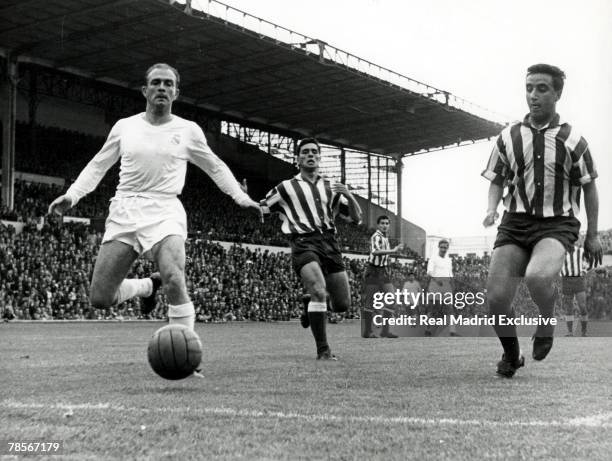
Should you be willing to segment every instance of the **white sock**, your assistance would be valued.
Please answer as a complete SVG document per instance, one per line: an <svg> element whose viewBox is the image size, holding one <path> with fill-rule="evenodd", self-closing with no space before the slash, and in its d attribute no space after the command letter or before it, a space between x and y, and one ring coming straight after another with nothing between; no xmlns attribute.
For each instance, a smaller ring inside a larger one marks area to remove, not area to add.
<svg viewBox="0 0 612 461"><path fill-rule="evenodd" d="M327 310L327 306L326 302L320 302L310 301L308 305L308 312L326 312Z"/></svg>
<svg viewBox="0 0 612 461"><path fill-rule="evenodd" d="M144 278L142 279L124 279L116 293L116 303L119 304L134 297L146 297L151 295L153 287L152 280L149 278Z"/></svg>
<svg viewBox="0 0 612 461"><path fill-rule="evenodd" d="M178 305L169 305L168 310L169 323L171 324L176 323L181 324L186 326L193 331L194 330L195 316L195 310L192 301L184 304Z"/></svg>

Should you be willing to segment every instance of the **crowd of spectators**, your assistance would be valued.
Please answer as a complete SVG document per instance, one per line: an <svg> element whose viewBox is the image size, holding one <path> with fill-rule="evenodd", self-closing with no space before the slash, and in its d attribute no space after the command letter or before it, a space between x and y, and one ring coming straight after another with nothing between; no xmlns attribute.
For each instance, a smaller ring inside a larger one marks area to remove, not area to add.
<svg viewBox="0 0 612 461"><path fill-rule="evenodd" d="M301 288L286 254L242 248L241 243L250 243L274 246L287 246L287 241L280 231L279 217L274 216L261 223L252 212L240 209L202 173L190 167L182 199L187 212L191 237L187 245L187 263L188 287L196 308L198 321L213 322L236 320L279 321L299 317ZM135 299L102 312L91 309L88 300L89 282L102 234L99 228L82 224L66 224L53 217L43 218L51 201L66 190L66 186L16 180L15 185L15 209L0 208L0 219L25 222L24 230L18 235L12 227L0 225L0 314L25 319L97 319L140 318L139 300ZM70 184L103 142L102 138L54 128L40 128L39 137L28 135L29 126L19 123L17 169L26 172L62 177ZM454 257L455 289L466 292L484 292L489 257ZM104 218L117 181L118 166L114 166L95 192L83 199L69 214L76 217ZM612 318L612 282L609 271L589 274L588 301L592 318ZM338 239L344 251L367 253L372 229L338 221ZM424 288L426 284L426 262L409 249L403 254L413 260L410 264L392 263L390 269L392 281L400 289L411 272ZM359 317L364 267L363 260L345 258L352 296L352 307L346 317ZM535 313L536 309L525 286L521 283L514 305L516 313ZM143 277L155 270L150 260L137 260L128 277ZM45 138L45 156L32 156L32 142ZM257 200L274 184L260 182L250 191ZM612 230L599 233L605 249L612 253ZM158 309L152 314L160 319L165 316L166 302L161 289ZM239 242L228 251L211 241ZM470 310L471 314L486 313L486 306Z"/></svg>
<svg viewBox="0 0 612 461"><path fill-rule="evenodd" d="M12 226L0 225L0 311L6 317L37 320L54 319L140 319L140 306L137 298L103 311L91 309L88 301L89 283L102 235L83 223L63 223L58 219L50 219L39 229L33 224L26 224L21 233L16 233ZM300 317L302 288L292 268L289 254L258 249L253 250L237 244L227 249L203 236L190 239L186 245L188 288L196 309L197 322L220 322L236 320L269 321L283 321ZM603 270L588 275L588 302L591 318L612 319L612 272ZM454 258L455 290L475 292L484 291L489 257L470 257L466 258ZM360 318L362 284L365 260L345 258L352 296L352 306L346 318ZM411 272L425 289L426 281L426 261L417 257L410 264L392 262L390 272L394 285L400 289ZM514 306L516 313L533 314L537 312L525 286L521 283ZM153 262L140 258L132 267L129 277L144 277L154 271ZM167 303L162 288L159 292L158 307L153 314L154 318L166 318ZM486 304L466 310L466 314L483 314L487 312Z"/></svg>

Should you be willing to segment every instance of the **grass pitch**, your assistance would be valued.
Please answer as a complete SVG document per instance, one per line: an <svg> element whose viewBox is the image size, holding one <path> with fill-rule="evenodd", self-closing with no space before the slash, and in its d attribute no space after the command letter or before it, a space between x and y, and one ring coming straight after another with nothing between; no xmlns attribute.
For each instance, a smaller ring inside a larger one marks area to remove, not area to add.
<svg viewBox="0 0 612 461"><path fill-rule="evenodd" d="M511 380L496 378L494 371L502 352L495 338L440 338L360 339L358 322L328 326L329 341L340 362L316 362L312 336L297 323L196 325L204 346L204 379L190 378L177 382L163 381L149 367L145 356L148 339L162 323L13 323L0 325L0 440L64 440L62 459L426 459L576 459L605 460L612 454L612 338L557 338L550 356L541 364L530 360L531 345L527 337L521 340L528 364Z"/></svg>

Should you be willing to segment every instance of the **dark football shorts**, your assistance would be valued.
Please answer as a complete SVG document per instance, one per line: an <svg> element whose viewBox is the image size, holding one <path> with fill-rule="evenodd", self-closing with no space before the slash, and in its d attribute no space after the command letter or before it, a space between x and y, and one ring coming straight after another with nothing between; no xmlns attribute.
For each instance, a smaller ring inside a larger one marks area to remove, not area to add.
<svg viewBox="0 0 612 461"><path fill-rule="evenodd" d="M542 218L524 213L514 213L504 212L501 222L499 226L494 248L510 244L514 244L531 251L538 242L545 238L552 238L558 240L569 253L573 250L573 245L579 237L580 222L574 217L558 217Z"/></svg>
<svg viewBox="0 0 612 461"><path fill-rule="evenodd" d="M582 276L577 277L562 277L562 295L572 296L578 293L582 292L586 292L586 279Z"/></svg>
<svg viewBox="0 0 612 461"><path fill-rule="evenodd" d="M290 244L292 252L292 265L299 277L302 268L307 264L313 262L317 262L321 268L324 276L335 273L346 271L339 245L333 233L329 232L321 233L320 232L309 234L295 234L291 239Z"/></svg>
<svg viewBox="0 0 612 461"><path fill-rule="evenodd" d="M383 266L376 266L369 264L366 267L364 275L364 285L376 285L382 288L383 285L392 283L389 275L387 267Z"/></svg>

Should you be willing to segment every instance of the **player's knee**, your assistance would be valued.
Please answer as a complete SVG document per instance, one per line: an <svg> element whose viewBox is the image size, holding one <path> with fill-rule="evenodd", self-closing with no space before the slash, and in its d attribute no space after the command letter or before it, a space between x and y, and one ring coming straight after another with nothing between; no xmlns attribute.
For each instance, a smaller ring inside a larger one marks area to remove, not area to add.
<svg viewBox="0 0 612 461"><path fill-rule="evenodd" d="M502 308L506 308L512 301L506 292L500 287L487 287L487 299L489 307L491 311L496 311Z"/></svg>
<svg viewBox="0 0 612 461"><path fill-rule="evenodd" d="M317 302L326 302L327 294L325 287L317 282L307 283L305 288L310 295L312 301Z"/></svg>
<svg viewBox="0 0 612 461"><path fill-rule="evenodd" d="M553 295L555 291L553 282L554 282L553 278L540 274L531 273L533 274L526 274L525 278L525 282L531 295L535 298L540 297L548 297Z"/></svg>
<svg viewBox="0 0 612 461"><path fill-rule="evenodd" d="M185 279L184 272L177 268L166 272L162 274L163 282L165 289L170 290L180 290L185 284Z"/></svg>

